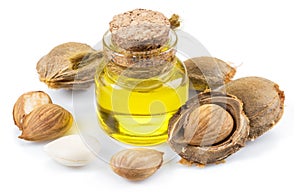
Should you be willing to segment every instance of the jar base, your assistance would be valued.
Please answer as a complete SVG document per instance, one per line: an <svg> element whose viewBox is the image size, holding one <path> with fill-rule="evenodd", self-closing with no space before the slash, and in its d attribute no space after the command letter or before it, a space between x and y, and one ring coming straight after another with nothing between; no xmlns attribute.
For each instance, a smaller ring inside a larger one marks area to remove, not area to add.
<svg viewBox="0 0 300 192"><path fill-rule="evenodd" d="M163 143L167 141L167 136L166 134L158 136L153 137L149 136L139 137L129 135L117 134L111 134L110 136L114 139L123 143L131 145L140 146L149 146L158 145Z"/></svg>

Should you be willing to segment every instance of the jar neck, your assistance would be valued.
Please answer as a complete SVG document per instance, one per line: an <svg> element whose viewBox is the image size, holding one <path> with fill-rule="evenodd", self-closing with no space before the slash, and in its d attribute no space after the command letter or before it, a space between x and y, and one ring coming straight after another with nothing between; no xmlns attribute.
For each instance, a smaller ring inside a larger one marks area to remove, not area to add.
<svg viewBox="0 0 300 192"><path fill-rule="evenodd" d="M164 75L170 71L174 66L177 61L176 54L177 35L172 29L169 34L169 38L165 45L164 45L159 48L150 50L140 51L128 51L117 46L111 41L111 34L109 31L104 34L103 39L103 46L104 54L107 60L107 66L108 70L114 73L130 78L145 79L158 76Z"/></svg>

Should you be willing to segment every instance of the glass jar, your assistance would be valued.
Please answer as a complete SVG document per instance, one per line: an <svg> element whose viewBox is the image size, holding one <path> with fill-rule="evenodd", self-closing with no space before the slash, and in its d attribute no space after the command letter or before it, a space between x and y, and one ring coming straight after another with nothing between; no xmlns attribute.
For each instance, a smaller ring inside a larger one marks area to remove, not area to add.
<svg viewBox="0 0 300 192"><path fill-rule="evenodd" d="M147 51L128 51L114 45L111 40L111 34L109 31L104 34L103 39L103 46L104 56L95 76L95 90L98 120L102 128L108 135L117 140L128 144L145 146L158 144L167 141L168 122L172 115L177 111L179 107L185 103L188 98L188 79L185 67L181 61L176 56L177 35L172 29L169 34L169 41L159 48Z"/></svg>

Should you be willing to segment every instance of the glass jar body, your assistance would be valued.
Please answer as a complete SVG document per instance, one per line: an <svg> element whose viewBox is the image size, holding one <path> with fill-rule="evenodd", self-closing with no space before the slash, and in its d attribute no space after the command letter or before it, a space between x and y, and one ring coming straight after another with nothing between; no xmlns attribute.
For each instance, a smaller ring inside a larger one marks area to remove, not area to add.
<svg viewBox="0 0 300 192"><path fill-rule="evenodd" d="M103 42L105 55L95 76L95 90L98 120L105 132L110 136L119 141L129 144L146 146L158 144L167 141L168 122L172 115L177 111L179 107L185 103L188 98L188 80L185 67L181 61L175 56L175 52L176 41L171 39L165 47L155 51L145 52L125 53L113 47L109 40L109 34L105 34Z"/></svg>

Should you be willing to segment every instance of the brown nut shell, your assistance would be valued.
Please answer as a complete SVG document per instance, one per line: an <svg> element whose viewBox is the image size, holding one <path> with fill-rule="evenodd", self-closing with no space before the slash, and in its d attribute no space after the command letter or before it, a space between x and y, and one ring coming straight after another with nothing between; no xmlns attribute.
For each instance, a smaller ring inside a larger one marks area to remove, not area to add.
<svg viewBox="0 0 300 192"><path fill-rule="evenodd" d="M28 115L31 111L40 106L44 104L52 103L52 101L49 95L46 93L42 91L33 91L22 94L20 97L19 97L14 105L13 110L13 118L14 122L19 128L21 131L23 128L23 121L26 115Z"/></svg>
<svg viewBox="0 0 300 192"><path fill-rule="evenodd" d="M277 84L267 79L260 77L245 77L232 81L225 85L225 91L230 94L234 95L240 99L243 102L245 114L246 114L250 121L250 133L248 139L253 140L260 136L273 127L281 118L283 114L284 110L284 103L285 97L284 92L280 90Z"/></svg>
<svg viewBox="0 0 300 192"><path fill-rule="evenodd" d="M149 177L155 173L161 166L163 162L163 153L159 151L153 149L141 148L137 148L133 149L129 149L121 151L117 153L111 158L110 165L113 171L120 176L125 178L129 180L136 181L143 180Z"/></svg>
<svg viewBox="0 0 300 192"><path fill-rule="evenodd" d="M237 151L244 146L248 136L249 132L249 122L242 109L242 102L234 96L226 94L219 92L203 92L192 98L188 100L186 104L181 107L169 121L168 142L172 149L178 154L187 162L203 165L211 163L218 163ZM230 114L234 122L234 126L230 134L223 140L219 142L215 143L210 146L206 146L190 144L188 140L184 137L184 133L186 128L187 119L190 113L199 107L208 104L212 104L220 106Z"/></svg>
<svg viewBox="0 0 300 192"><path fill-rule="evenodd" d="M30 141L42 141L55 139L62 136L72 127L73 119L72 114L60 106L53 104L44 104L35 109L25 117L23 124L23 128L22 133L19 138Z"/></svg>
<svg viewBox="0 0 300 192"><path fill-rule="evenodd" d="M91 47L89 45L75 42L67 42L69 43L64 43L55 47L46 55L39 60L36 66L36 69L39 75L39 80L47 84L49 88L53 88L58 89L58 88L71 89L75 90L78 89L83 89L87 88L93 84L95 71L99 64L102 57L102 52L100 51L98 52Z"/></svg>
<svg viewBox="0 0 300 192"><path fill-rule="evenodd" d="M231 66L227 63L217 58L205 56L201 57L197 57L186 60L184 63L186 67L189 79L190 79L190 89L193 89L201 92L207 89L211 89L212 90L224 85L226 83L230 81L234 76L236 72L236 69Z"/></svg>

